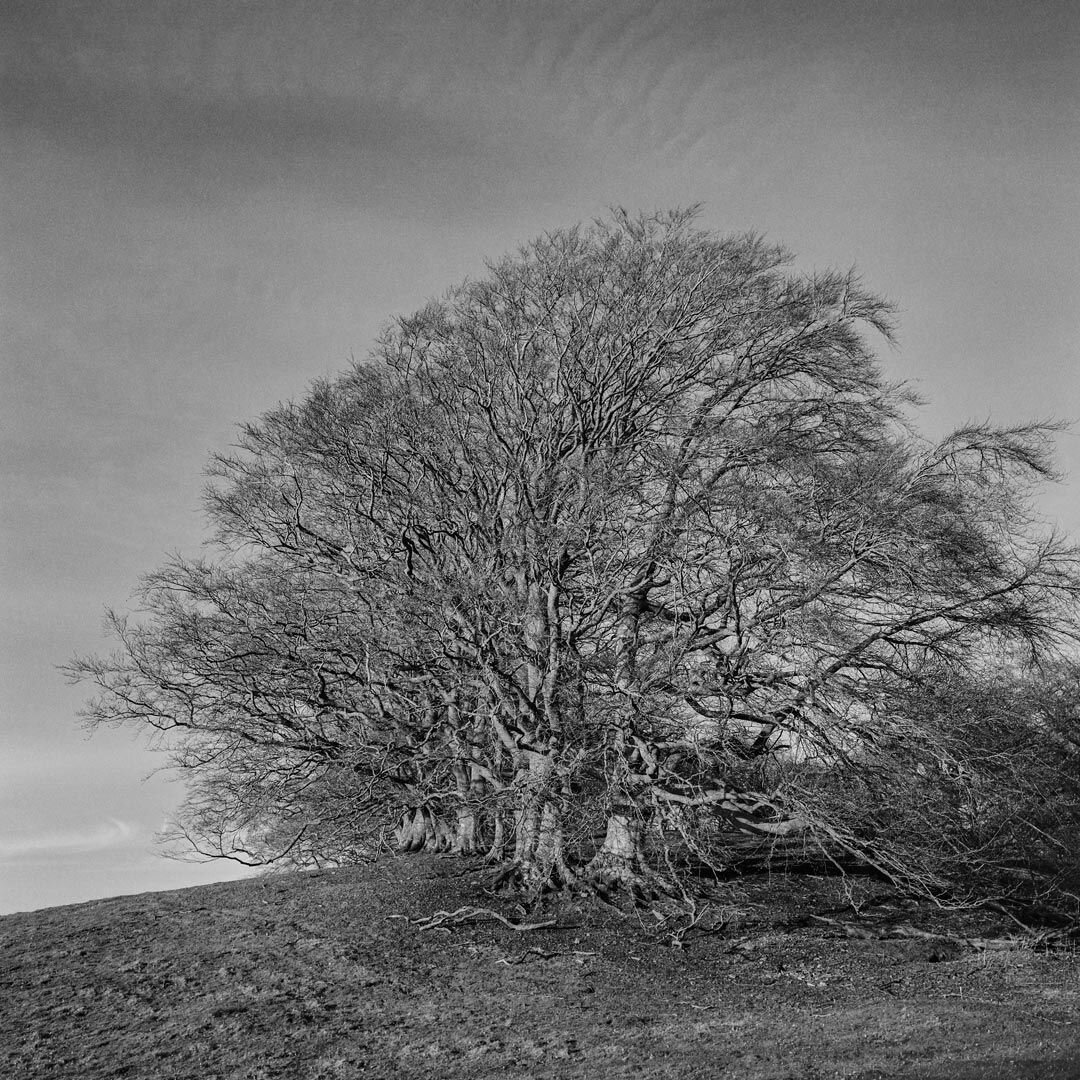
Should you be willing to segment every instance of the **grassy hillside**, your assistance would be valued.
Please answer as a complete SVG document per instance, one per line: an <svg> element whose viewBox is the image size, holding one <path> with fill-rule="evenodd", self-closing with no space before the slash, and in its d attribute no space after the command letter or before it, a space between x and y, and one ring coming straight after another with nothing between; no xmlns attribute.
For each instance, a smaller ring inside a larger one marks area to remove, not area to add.
<svg viewBox="0 0 1080 1080"><path fill-rule="evenodd" d="M519 923L525 917L507 900L478 895L481 867L413 856L370 867L280 876L97 902L0 917L0 1075L4 1080L123 1077L162 1080L350 1080L363 1077L705 1077L737 1080L910 1077L983 1080L1080 1076L1080 960L1076 953L973 948L954 940L1003 933L1003 925L913 908L875 886L862 886L860 915L844 905L851 895L836 878L746 879L717 891L707 918L678 938L685 923L570 902L557 910L558 926L518 932L488 917L428 930L408 920L479 903Z"/></svg>

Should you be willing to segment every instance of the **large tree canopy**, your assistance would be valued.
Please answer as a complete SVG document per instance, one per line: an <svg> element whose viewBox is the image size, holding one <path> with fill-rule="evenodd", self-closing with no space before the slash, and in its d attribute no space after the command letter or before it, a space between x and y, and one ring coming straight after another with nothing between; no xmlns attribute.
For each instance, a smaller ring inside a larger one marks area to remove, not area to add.
<svg viewBox="0 0 1080 1080"><path fill-rule="evenodd" d="M985 880L1037 862L1052 877L1076 855L1075 604L1080 568L1075 550L1039 526L1030 509L1032 486L1051 477L1048 427L966 427L931 445L909 426L910 394L884 380L871 346L892 336L891 309L850 274L797 275L786 252L753 236L718 238L694 227L692 212L633 217L621 212L596 225L547 234L386 331L367 361L244 428L236 454L214 458L207 500L213 557L174 561L143 581L140 615L112 617L120 652L71 665L100 688L87 719L159 729L196 778L177 830L206 854L306 862L355 858L385 843L491 855L532 886L590 883L661 889L686 872L725 867L737 834L808 845L929 889Z"/></svg>

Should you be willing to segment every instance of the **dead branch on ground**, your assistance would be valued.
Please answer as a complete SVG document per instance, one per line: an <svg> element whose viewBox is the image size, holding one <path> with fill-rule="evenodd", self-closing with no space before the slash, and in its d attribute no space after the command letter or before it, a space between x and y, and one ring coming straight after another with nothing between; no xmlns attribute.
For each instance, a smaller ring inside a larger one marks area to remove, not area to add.
<svg viewBox="0 0 1080 1080"><path fill-rule="evenodd" d="M555 927L558 920L554 918L530 923L520 922L516 923L505 916L489 908L466 906L452 912L440 910L429 916L411 918L401 915L388 916L392 919L403 919L423 931L462 925L484 919L496 920L514 931L521 932Z"/></svg>
<svg viewBox="0 0 1080 1080"><path fill-rule="evenodd" d="M906 925L896 925L877 929L865 927L819 915L810 915L809 919L841 929L847 937L866 940L912 939L942 942L980 951L1000 951L1022 949L1036 949L1049 950L1076 947L1075 932L1059 930L1037 931L1028 929L1025 933L1000 937L971 937L927 931Z"/></svg>

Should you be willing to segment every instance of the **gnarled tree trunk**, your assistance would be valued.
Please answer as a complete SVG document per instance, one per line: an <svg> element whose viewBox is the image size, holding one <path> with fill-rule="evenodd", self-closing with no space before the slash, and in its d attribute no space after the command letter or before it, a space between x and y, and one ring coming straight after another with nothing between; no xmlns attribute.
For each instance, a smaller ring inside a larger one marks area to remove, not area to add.
<svg viewBox="0 0 1080 1080"><path fill-rule="evenodd" d="M403 852L443 852L453 850L456 830L445 818L426 805L408 809L402 814L395 832L396 849Z"/></svg>
<svg viewBox="0 0 1080 1080"><path fill-rule="evenodd" d="M525 886L535 891L555 890L574 884L577 878L567 861L563 826L556 796L554 763L550 755L526 751L527 767L522 802L516 816L515 844L512 859L512 872Z"/></svg>
<svg viewBox="0 0 1080 1080"><path fill-rule="evenodd" d="M605 836L602 844L584 869L583 877L605 894L622 888L636 898L652 899L659 892L666 891L662 878L648 867L645 838L647 822L641 811L629 799L613 806L607 818Z"/></svg>

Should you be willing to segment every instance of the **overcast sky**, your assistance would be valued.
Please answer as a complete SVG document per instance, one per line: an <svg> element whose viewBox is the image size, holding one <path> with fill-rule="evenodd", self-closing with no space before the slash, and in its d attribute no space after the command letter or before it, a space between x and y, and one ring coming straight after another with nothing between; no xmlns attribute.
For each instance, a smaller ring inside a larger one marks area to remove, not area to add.
<svg viewBox="0 0 1080 1080"><path fill-rule="evenodd" d="M173 550L195 553L203 533L200 499L206 455L229 444L236 426L366 353L385 319L408 311L542 230L597 217L610 205L647 210L703 203L701 224L722 233L755 229L793 249L800 267L857 266L866 283L900 308L900 347L881 356L890 376L911 380L928 402L920 423L930 435L969 419L1080 418L1080 7L1073 0L640 2L247 0L7 1L0 8L0 301L3 392L0 396L3 621L0 625L0 912L212 880L231 873L226 863L194 868L155 856L152 840L180 791L164 777L142 778L163 763L123 731L85 737L73 717L86 691L67 686L54 667L75 654L110 650L100 628L105 606L124 606L137 579ZM1080 534L1080 435L1063 434L1058 449L1069 479L1044 499L1044 512Z"/></svg>

